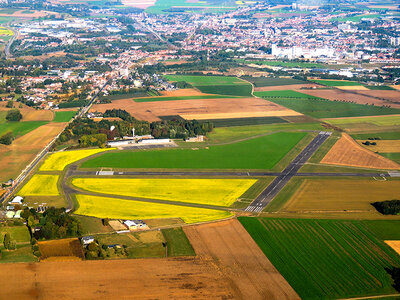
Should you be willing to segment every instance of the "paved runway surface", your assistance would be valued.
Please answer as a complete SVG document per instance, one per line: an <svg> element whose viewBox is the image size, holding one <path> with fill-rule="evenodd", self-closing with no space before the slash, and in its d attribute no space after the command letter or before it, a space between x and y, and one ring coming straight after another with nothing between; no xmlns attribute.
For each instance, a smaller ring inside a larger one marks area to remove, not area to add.
<svg viewBox="0 0 400 300"><path fill-rule="evenodd" d="M261 212L272 200L285 186L289 182L292 177L296 175L298 171L304 164L315 152L324 142L331 134L330 132L320 132L305 148L284 170L282 174L275 178L271 184L247 207L245 211L254 212Z"/></svg>

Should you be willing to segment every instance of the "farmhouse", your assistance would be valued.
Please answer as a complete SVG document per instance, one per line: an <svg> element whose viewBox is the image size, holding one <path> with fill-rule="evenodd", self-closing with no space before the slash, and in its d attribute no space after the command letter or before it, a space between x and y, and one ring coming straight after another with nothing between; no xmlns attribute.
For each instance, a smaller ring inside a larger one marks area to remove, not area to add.
<svg viewBox="0 0 400 300"><path fill-rule="evenodd" d="M122 223L128 228L126 229L132 230L143 229L147 229L148 227L146 223L141 220L127 220Z"/></svg>
<svg viewBox="0 0 400 300"><path fill-rule="evenodd" d="M94 237L92 236L85 236L81 238L82 241L85 246L90 244L90 243L94 242Z"/></svg>

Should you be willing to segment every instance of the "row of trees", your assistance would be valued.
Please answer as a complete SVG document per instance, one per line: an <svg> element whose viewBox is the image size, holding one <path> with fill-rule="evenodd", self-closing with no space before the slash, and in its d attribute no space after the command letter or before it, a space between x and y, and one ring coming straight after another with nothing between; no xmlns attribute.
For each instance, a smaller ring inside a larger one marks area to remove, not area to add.
<svg viewBox="0 0 400 300"><path fill-rule="evenodd" d="M372 203L376 210L382 214L387 215L400 215L400 200L386 200L388 201L376 202Z"/></svg>

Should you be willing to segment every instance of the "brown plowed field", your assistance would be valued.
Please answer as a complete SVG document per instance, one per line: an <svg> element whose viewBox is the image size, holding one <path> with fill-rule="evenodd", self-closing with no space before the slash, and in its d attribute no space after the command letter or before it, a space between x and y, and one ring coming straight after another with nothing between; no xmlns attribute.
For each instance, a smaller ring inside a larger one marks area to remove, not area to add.
<svg viewBox="0 0 400 300"><path fill-rule="evenodd" d="M394 102L399 103L400 103L400 91L394 90L369 90L367 91L360 91L358 92L368 96L370 96L377 97L387 99Z"/></svg>
<svg viewBox="0 0 400 300"><path fill-rule="evenodd" d="M400 108L400 104L394 104L391 102L374 98L368 96L364 96L358 93L363 93L366 91L358 91L355 93L348 92L343 90L335 89L323 89L319 90L295 90L303 93L310 95L323 98L330 100L349 101L354 102L360 104L373 104L378 106L389 105L394 108Z"/></svg>
<svg viewBox="0 0 400 300"><path fill-rule="evenodd" d="M182 89L167 91L163 91L161 92L162 96L174 97L189 96L193 96L210 95L201 92L198 90L193 88L189 88L187 89Z"/></svg>
<svg viewBox="0 0 400 300"><path fill-rule="evenodd" d="M234 292L235 299L299 299L299 297L279 272L274 267L240 223L235 219L231 220L208 224L185 227L184 230L193 246L200 261L206 261L213 265L217 268L217 272L226 278L225 280L230 283Z"/></svg>
<svg viewBox="0 0 400 300"><path fill-rule="evenodd" d="M374 152L387 153L400 152L400 140L379 140L373 141L374 143L375 141L377 145L370 145L368 146L360 144L366 140L357 140L358 143L365 148Z"/></svg>
<svg viewBox="0 0 400 300"><path fill-rule="evenodd" d="M388 240L384 242L387 244L392 248L399 254L400 254L400 241L398 240Z"/></svg>
<svg viewBox="0 0 400 300"><path fill-rule="evenodd" d="M392 161L362 147L347 134L343 133L342 137L340 138L325 156L321 161L321 163L328 164L350 166L370 168L383 169L400 169L400 165Z"/></svg>
<svg viewBox="0 0 400 300"><path fill-rule="evenodd" d="M26 166L58 133L62 131L66 123L50 123L39 127L23 136L20 137L14 140L10 146L0 145L0 181L7 180L11 178L15 178Z"/></svg>
<svg viewBox="0 0 400 300"><path fill-rule="evenodd" d="M82 260L84 257L82 247L79 240L76 238L70 238L68 239L55 240L38 242L39 249L41 253L41 261L52 260L55 258L60 258L63 260L75 260L73 259Z"/></svg>
<svg viewBox="0 0 400 300"><path fill-rule="evenodd" d="M116 100L111 103L105 104L99 104L92 107L92 111L96 111L103 112L108 109L120 108L125 110L138 119L150 121L155 121L160 120L158 116L179 115L190 115L230 113L235 114L251 114L251 113L275 116L284 115L301 115L293 110L287 109L281 106L265 100L257 98L222 98L220 99L181 100L177 101L147 102L137 103L130 99ZM210 119L210 116L205 117Z"/></svg>
<svg viewBox="0 0 400 300"><path fill-rule="evenodd" d="M172 258L170 259L142 259L120 260L59 262L2 264L0 275L0 299L119 299L234 299L230 286L209 262L201 261L195 258Z"/></svg>
<svg viewBox="0 0 400 300"><path fill-rule="evenodd" d="M292 85L287 85L273 86L259 87L255 87L254 90L255 92L260 91L266 91L285 90L302 90L303 92L303 88L308 89L315 88L313 87L318 88L323 87L323 86L316 84L296 84Z"/></svg>

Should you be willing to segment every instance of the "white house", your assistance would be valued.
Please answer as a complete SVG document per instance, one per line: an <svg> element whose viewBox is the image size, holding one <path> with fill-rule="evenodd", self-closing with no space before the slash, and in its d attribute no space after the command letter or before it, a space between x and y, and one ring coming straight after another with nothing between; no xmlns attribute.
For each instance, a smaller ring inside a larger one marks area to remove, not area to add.
<svg viewBox="0 0 400 300"><path fill-rule="evenodd" d="M20 204L21 206L23 199L23 197L19 196L17 196L9 203L12 204Z"/></svg>
<svg viewBox="0 0 400 300"><path fill-rule="evenodd" d="M85 246L90 244L90 243L94 242L94 237L92 236L85 236L81 238L82 241Z"/></svg>

